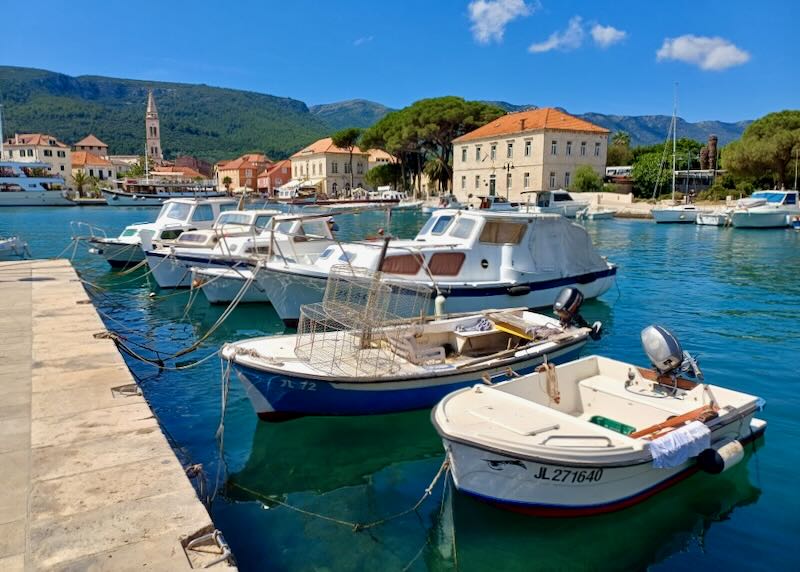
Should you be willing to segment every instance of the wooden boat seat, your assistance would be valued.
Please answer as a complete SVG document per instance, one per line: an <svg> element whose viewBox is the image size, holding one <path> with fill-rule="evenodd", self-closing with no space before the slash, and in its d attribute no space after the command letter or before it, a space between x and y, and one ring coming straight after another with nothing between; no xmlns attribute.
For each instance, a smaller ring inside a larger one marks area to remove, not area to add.
<svg viewBox="0 0 800 572"><path fill-rule="evenodd" d="M408 361L416 365L422 365L432 363L445 364L446 353L443 346L421 346L417 344L415 335L411 333L401 336L387 336L387 339L394 352Z"/></svg>

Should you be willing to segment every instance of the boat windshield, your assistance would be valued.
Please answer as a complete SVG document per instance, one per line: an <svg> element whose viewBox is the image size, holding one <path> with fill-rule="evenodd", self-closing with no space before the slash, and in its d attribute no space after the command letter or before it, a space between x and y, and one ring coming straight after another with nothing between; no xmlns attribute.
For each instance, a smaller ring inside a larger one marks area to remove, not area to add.
<svg viewBox="0 0 800 572"><path fill-rule="evenodd" d="M750 197L756 199L765 199L769 203L774 203L778 204L782 203L784 198L786 195L780 192L756 192Z"/></svg>
<svg viewBox="0 0 800 572"><path fill-rule="evenodd" d="M562 201L571 201L573 200L570 194L568 193L554 193L553 195L553 199L555 202Z"/></svg>
<svg viewBox="0 0 800 572"><path fill-rule="evenodd" d="M121 237L129 237L137 235L138 229L127 228L121 233Z"/></svg>
<svg viewBox="0 0 800 572"><path fill-rule="evenodd" d="M165 218L179 221L183 221L187 220L191 210L191 205L184 203L171 203L166 209L158 218Z"/></svg>
<svg viewBox="0 0 800 572"><path fill-rule="evenodd" d="M231 225L250 226L252 219L251 215L244 213L239 213L229 212L220 215L217 220L217 226Z"/></svg>

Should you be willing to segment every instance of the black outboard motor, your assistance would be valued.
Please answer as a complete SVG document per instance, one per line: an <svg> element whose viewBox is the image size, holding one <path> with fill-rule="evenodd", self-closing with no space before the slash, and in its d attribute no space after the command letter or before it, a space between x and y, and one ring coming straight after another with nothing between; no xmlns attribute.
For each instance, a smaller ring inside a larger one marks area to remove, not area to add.
<svg viewBox="0 0 800 572"><path fill-rule="evenodd" d="M644 350L656 370L662 375L669 375L675 377L681 371L699 380L703 380L703 375L695 358L683 350L680 343L671 331L659 325L651 325L641 331L641 339Z"/></svg>
<svg viewBox="0 0 800 572"><path fill-rule="evenodd" d="M599 321L595 322L590 327L587 321L580 315L579 310L584 300L584 296L578 289L570 287L566 287L558 295L553 305L553 311L558 316L563 327L566 327L573 324L582 327L587 327L591 328L590 337L594 340L599 339L601 331L602 325Z"/></svg>

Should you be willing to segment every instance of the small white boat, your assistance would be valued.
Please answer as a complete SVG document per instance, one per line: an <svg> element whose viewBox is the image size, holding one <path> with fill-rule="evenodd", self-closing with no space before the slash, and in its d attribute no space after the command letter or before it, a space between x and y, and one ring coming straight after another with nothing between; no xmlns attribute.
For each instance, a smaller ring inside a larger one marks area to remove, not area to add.
<svg viewBox="0 0 800 572"><path fill-rule="evenodd" d="M0 260L21 259L32 257L31 256L28 244L17 236L8 236L6 237L0 236Z"/></svg>
<svg viewBox="0 0 800 572"><path fill-rule="evenodd" d="M656 207L651 210L651 214L656 223L695 223L698 212L701 212L695 205L691 204L676 205L663 207Z"/></svg>
<svg viewBox="0 0 800 572"><path fill-rule="evenodd" d="M713 211L701 211L697 213L696 224L708 226L726 226L730 225L730 210L715 210Z"/></svg>
<svg viewBox="0 0 800 572"><path fill-rule="evenodd" d="M518 212L520 205L518 202L510 202L503 197L496 195L479 196L480 201L477 207L477 210L491 211L507 212L509 211Z"/></svg>
<svg viewBox="0 0 800 572"><path fill-rule="evenodd" d="M448 194L442 196L436 206L431 205L423 206L421 211L425 214L430 214L437 210L444 209L462 209L467 207L459 201L454 194Z"/></svg>
<svg viewBox="0 0 800 572"><path fill-rule="evenodd" d="M113 268L122 268L135 265L145 260L143 246L152 249L153 245L176 240L184 231L211 228L215 220L221 212L237 209L237 201L233 199L198 199L182 198L165 201L155 221L151 223L138 223L127 226L118 237L110 238L103 236L91 236L87 240L92 246L90 252L105 258Z"/></svg>
<svg viewBox="0 0 800 572"><path fill-rule="evenodd" d="M656 370L643 369L621 361L592 356L490 386L479 385L453 393L442 400L433 411L432 422L442 438L450 463L453 480L458 490L505 509L540 516L580 516L609 512L632 506L702 470L718 474L739 462L744 456L743 445L764 433L767 423L753 417L763 404L759 397L704 383L696 364L666 329L650 326L642 332L643 344ZM679 376L683 364L696 373L697 382Z"/></svg>
<svg viewBox="0 0 800 572"><path fill-rule="evenodd" d="M418 209L422 206L423 202L422 200L416 200L408 196L406 192L394 190L390 188L380 187L378 189L381 193L380 198L384 201L391 201L394 203L391 207L392 210L413 210Z"/></svg>
<svg viewBox="0 0 800 572"><path fill-rule="evenodd" d="M730 215L732 226L739 228L779 228L789 226L791 218L800 215L800 205L798 199L798 191L771 190L754 192L749 198L740 199Z"/></svg>
<svg viewBox="0 0 800 572"><path fill-rule="evenodd" d="M609 209L601 207L595 208L588 207L582 211L579 211L576 218L584 220L602 220L613 219L615 216L617 211L613 209Z"/></svg>
<svg viewBox="0 0 800 572"><path fill-rule="evenodd" d="M548 191L524 191L522 193L534 198L532 202L527 202L519 208L521 211L531 213L538 213L559 214L567 218L575 218L581 212L585 210L589 207L589 202L575 200L570 193L562 189Z"/></svg>

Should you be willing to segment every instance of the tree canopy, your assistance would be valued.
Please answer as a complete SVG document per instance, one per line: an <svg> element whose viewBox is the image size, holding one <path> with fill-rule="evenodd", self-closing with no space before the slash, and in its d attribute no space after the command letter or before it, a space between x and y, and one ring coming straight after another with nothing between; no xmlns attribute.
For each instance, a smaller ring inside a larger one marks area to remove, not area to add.
<svg viewBox="0 0 800 572"><path fill-rule="evenodd" d="M768 173L772 175L776 187L784 188L791 179L797 155L800 151L800 110L771 113L753 122L745 131L742 137L726 146L722 151L722 157L724 168L736 176L758 178Z"/></svg>
<svg viewBox="0 0 800 572"><path fill-rule="evenodd" d="M581 165L576 169L573 181L570 187L570 190L580 192L600 192L603 188L603 180L590 165Z"/></svg>
<svg viewBox="0 0 800 572"><path fill-rule="evenodd" d="M351 127L340 130L332 135L332 142L335 146L348 151L348 160L350 184L349 184L351 191L353 187L353 179L352 156L354 149L357 145L361 137L363 129Z"/></svg>

